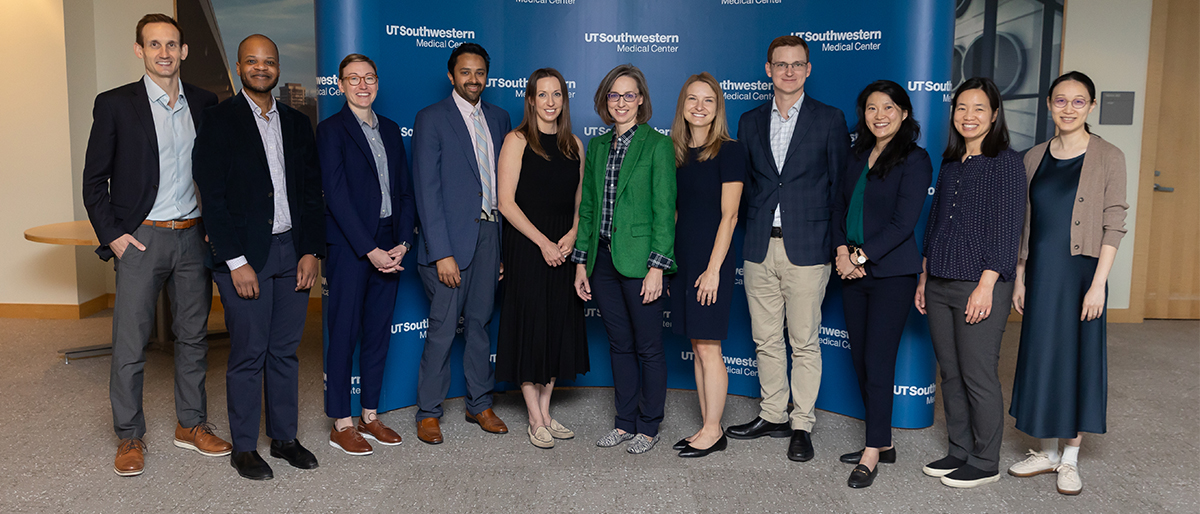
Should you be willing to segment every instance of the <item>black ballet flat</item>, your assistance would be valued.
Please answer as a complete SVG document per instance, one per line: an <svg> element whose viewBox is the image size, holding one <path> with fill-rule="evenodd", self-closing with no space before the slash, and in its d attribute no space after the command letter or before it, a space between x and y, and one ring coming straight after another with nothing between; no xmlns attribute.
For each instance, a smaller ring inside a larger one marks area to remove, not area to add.
<svg viewBox="0 0 1200 514"><path fill-rule="evenodd" d="M673 451L679 451L685 449L689 445L689 441L685 438L675 443L672 447Z"/></svg>
<svg viewBox="0 0 1200 514"><path fill-rule="evenodd" d="M679 456L685 458L692 458L705 457L715 452L727 450L728 439L724 434L723 436L711 446L705 449L698 449L691 446L690 444L686 445L684 449L680 451Z"/></svg>

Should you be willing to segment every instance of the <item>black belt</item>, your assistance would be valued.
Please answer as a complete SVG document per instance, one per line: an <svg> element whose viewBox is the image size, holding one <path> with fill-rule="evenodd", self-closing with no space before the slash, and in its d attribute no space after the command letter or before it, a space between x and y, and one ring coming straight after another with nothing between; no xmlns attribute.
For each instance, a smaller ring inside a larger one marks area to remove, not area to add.
<svg viewBox="0 0 1200 514"><path fill-rule="evenodd" d="M781 227L772 227L770 234L771 239L772 238L783 238L783 233Z"/></svg>

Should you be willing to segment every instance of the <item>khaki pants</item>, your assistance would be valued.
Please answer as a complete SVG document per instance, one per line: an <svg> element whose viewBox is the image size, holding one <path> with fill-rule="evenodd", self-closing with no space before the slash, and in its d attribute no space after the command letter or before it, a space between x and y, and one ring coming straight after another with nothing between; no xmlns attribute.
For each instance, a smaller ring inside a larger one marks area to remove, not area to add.
<svg viewBox="0 0 1200 514"><path fill-rule="evenodd" d="M788 418L789 383L786 347L783 336L785 315L792 352L792 367L790 381L790 395L794 405L790 423L793 429L811 431L815 423L814 407L821 380L821 356L818 338L821 315L821 306L830 274L831 265L796 266L788 261L782 238L771 238L765 260L761 263L744 262L745 287L751 319L752 335L756 345L761 393L760 418L772 423L784 423Z"/></svg>

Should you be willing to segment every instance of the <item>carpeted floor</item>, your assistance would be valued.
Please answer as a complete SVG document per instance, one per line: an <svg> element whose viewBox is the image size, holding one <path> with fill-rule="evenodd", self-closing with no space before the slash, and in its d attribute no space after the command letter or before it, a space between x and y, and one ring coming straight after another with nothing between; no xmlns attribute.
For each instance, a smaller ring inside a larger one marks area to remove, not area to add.
<svg viewBox="0 0 1200 514"><path fill-rule="evenodd" d="M514 432L501 436L487 434L462 420L462 400L448 400L443 426L447 443L432 447L416 440L412 407L381 415L406 441L399 447L377 447L374 456L352 457L327 446L330 422L322 413L320 317L310 316L302 349L300 440L317 454L321 467L311 471L296 470L270 457L276 479L259 483L237 477L227 458L207 458L171 445L174 423L172 357L163 351L149 352L145 386L148 455L145 475L124 479L111 472L115 447L108 396L109 357L104 356L63 363L55 349L106 343L110 334L111 310L80 321L0 320L0 452L0 512L337 512L812 512L1200 512L1200 478L1195 461L1200 444L1200 322L1167 321L1109 325L1109 434L1086 437L1080 458L1084 492L1075 498L1056 493L1054 474L1020 479L1003 474L1000 482L972 490L953 490L920 473L921 465L944 455L946 442L940 402L932 428L894 431L899 462L883 466L873 487L855 491L844 486L851 467L837 461L838 454L857 449L862 439L862 422L820 410L813 438L818 456L808 464L786 460L786 438L731 442L729 450L703 459L679 459L668 445L698 428L698 407L693 391L670 391L661 444L645 456L628 455L622 448L598 449L593 442L610 428L613 409L610 389L565 390L555 394L554 414L579 435L549 451L532 447L524 433L523 403L517 393L497 395L496 410ZM219 340L210 351L208 384L210 420L228 437L224 372L229 343ZM1002 453L1002 469L1019 460L1034 442L1016 431L1008 417ZM730 396L724 418L727 425L747 421L758 413L755 399ZM1006 331L1001 370L1007 396L1015 363L1019 324Z"/></svg>

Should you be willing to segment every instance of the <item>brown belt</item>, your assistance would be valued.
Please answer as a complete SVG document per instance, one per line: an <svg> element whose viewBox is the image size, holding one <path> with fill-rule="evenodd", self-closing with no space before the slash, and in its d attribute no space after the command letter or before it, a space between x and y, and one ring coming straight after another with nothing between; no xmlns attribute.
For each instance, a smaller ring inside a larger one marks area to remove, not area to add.
<svg viewBox="0 0 1200 514"><path fill-rule="evenodd" d="M177 230L187 229L196 225L200 222L200 218L191 218L193 219L181 220L155 221L149 220L144 220L141 224L160 228L167 228Z"/></svg>

